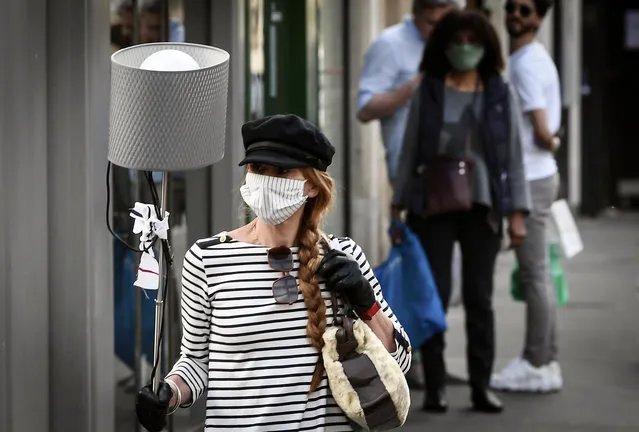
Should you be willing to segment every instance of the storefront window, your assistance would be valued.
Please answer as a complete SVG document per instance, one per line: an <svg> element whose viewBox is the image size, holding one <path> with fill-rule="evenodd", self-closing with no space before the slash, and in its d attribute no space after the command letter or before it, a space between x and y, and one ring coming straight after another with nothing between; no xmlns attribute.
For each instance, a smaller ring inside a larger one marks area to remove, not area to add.
<svg viewBox="0 0 639 432"><path fill-rule="evenodd" d="M264 4L263 0L248 0L247 15L248 27L247 26L248 54L248 83L247 83L249 99L247 105L248 115L248 119L256 119L264 116L264 70L265 66L264 55Z"/></svg>

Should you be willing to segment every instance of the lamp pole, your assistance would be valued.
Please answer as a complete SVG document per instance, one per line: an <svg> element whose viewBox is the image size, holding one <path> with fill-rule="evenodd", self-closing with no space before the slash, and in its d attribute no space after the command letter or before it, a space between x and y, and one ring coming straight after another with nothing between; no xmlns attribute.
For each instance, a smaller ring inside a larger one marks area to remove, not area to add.
<svg viewBox="0 0 639 432"><path fill-rule="evenodd" d="M162 243L160 249L158 263L158 268L159 280L156 301L155 311L154 342L154 357L153 364L156 369L153 377L152 384L154 392L157 392L162 373L161 361L162 355L162 335L164 300L164 291L165 285L164 281L168 278L168 267ZM160 213L159 218L163 219L166 211L167 203L168 188L169 172L162 171Z"/></svg>

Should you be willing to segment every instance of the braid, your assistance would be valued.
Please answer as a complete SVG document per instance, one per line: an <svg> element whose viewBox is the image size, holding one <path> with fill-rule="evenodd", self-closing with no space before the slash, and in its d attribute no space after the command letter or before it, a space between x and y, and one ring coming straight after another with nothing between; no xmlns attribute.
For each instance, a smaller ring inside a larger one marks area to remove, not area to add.
<svg viewBox="0 0 639 432"><path fill-rule="evenodd" d="M307 335L314 347L321 353L324 343L322 336L326 328L326 305L321 293L318 281L315 273L321 261L319 245L320 235L316 218L305 217L300 228L298 239L299 245L299 256L300 262L299 275L300 287L308 313ZM324 374L324 368L320 353L320 359L316 367L311 384L310 393L314 392L319 385Z"/></svg>
<svg viewBox="0 0 639 432"><path fill-rule="evenodd" d="M333 201L334 183L328 173L311 168L304 168L303 172L305 177L318 190L318 194L306 203L297 237L297 243L299 247L299 253L300 265L298 274L300 287L308 314L308 322L306 328L307 336L312 346L316 348L320 354L311 382L309 394L313 393L318 387L324 375L325 370L321 354L324 344L323 335L327 325L326 314L326 304L321 292L316 272L321 262L320 249L321 236L319 227L324 215L331 209Z"/></svg>

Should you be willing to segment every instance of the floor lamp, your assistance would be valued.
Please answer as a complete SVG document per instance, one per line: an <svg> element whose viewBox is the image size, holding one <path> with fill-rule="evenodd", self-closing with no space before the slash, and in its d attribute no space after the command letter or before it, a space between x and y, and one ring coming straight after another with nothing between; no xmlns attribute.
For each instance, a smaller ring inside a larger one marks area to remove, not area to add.
<svg viewBox="0 0 639 432"><path fill-rule="evenodd" d="M138 203L132 211L139 210L144 228L142 235L150 244L160 239L161 247L156 266L147 282L157 280L157 286L145 287L157 290L154 331L153 388L157 391L161 376L162 338L164 321L165 281L169 278L167 264L168 243L165 236L169 225L166 217L168 178L170 172L191 170L211 165L222 159L224 155L228 89L229 53L210 46L182 43L154 43L133 46L116 52L111 58L111 97L108 159L110 163L127 168L144 171L162 173L161 197L151 205ZM155 259L152 249L142 253L142 260ZM153 188L153 182L149 179L149 186Z"/></svg>

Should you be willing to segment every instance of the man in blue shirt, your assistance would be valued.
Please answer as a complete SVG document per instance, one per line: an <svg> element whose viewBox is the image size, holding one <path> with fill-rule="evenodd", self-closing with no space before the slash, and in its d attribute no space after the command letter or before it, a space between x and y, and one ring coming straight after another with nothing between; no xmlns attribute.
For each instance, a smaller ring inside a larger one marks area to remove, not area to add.
<svg viewBox="0 0 639 432"><path fill-rule="evenodd" d="M413 91L421 79L418 73L418 67L421 61L426 40L439 20L454 7L463 5L461 0L413 0L412 15L407 17L401 22L384 30L371 46L365 55L359 86L358 105L358 119L364 123L374 120L380 120L388 170L391 183L395 179L410 102Z"/></svg>

